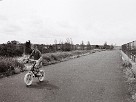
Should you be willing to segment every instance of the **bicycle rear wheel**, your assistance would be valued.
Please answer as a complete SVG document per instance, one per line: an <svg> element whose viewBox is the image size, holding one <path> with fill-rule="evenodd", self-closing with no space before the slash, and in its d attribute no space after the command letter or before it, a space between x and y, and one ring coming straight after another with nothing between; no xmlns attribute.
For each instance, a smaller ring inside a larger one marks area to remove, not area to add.
<svg viewBox="0 0 136 102"><path fill-rule="evenodd" d="M39 75L38 79L40 82L44 80L45 74L46 73L42 70L39 71L40 77Z"/></svg>

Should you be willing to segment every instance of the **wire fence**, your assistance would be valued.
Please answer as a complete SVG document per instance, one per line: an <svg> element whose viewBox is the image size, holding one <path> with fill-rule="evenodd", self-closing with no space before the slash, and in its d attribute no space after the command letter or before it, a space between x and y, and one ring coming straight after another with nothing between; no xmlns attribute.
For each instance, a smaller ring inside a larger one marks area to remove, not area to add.
<svg viewBox="0 0 136 102"><path fill-rule="evenodd" d="M126 44L123 44L122 47L122 51L127 55L129 55L127 56L135 62L136 62L136 41L133 41Z"/></svg>

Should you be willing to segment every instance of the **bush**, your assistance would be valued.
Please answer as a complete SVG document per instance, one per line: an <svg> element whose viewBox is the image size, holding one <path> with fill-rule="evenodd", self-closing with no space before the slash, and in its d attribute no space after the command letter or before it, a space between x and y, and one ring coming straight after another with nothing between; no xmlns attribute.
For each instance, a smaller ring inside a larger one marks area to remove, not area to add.
<svg viewBox="0 0 136 102"><path fill-rule="evenodd" d="M123 68L124 67L132 68L132 64L128 61L125 60L122 64Z"/></svg>
<svg viewBox="0 0 136 102"><path fill-rule="evenodd" d="M65 52L60 52L52 53L48 53L43 55L43 65L48 65L48 64L56 62L61 61L64 59L69 58L72 56L76 56L87 53L89 51L81 50L75 50L77 51Z"/></svg>
<svg viewBox="0 0 136 102"><path fill-rule="evenodd" d="M51 58L52 57L48 55L44 55L43 58L44 60L48 61L48 62L52 60Z"/></svg>
<svg viewBox="0 0 136 102"><path fill-rule="evenodd" d="M51 57L52 59L57 61L58 59L59 61L59 57L58 57L53 54L52 56L51 54Z"/></svg>
<svg viewBox="0 0 136 102"><path fill-rule="evenodd" d="M24 46L20 46L20 48L17 48L17 45L9 44L2 44L0 47L0 56L14 57L15 56L22 56L23 52L23 51L22 47ZM18 47L19 47L19 46L18 45Z"/></svg>
<svg viewBox="0 0 136 102"><path fill-rule="evenodd" d="M23 70L24 66L24 64L19 62L15 59L10 57L11 58L5 57L0 57L0 73L10 72L13 71L14 73L15 68L18 67L22 70Z"/></svg>

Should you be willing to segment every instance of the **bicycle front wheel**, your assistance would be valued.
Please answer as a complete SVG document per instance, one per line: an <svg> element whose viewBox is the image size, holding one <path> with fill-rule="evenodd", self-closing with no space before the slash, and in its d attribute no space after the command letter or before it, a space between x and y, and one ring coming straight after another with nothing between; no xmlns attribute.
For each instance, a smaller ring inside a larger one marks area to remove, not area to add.
<svg viewBox="0 0 136 102"><path fill-rule="evenodd" d="M24 81L27 86L30 86L32 84L33 80L33 74L31 73L27 73L24 78Z"/></svg>

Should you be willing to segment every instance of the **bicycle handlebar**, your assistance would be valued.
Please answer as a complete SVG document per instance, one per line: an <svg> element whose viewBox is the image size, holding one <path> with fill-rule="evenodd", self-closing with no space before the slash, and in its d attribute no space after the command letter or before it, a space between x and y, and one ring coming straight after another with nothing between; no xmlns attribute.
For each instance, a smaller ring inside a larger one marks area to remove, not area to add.
<svg viewBox="0 0 136 102"><path fill-rule="evenodd" d="M36 63L37 61L32 59L26 58L28 59L23 59L24 62L27 63L31 62Z"/></svg>

